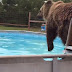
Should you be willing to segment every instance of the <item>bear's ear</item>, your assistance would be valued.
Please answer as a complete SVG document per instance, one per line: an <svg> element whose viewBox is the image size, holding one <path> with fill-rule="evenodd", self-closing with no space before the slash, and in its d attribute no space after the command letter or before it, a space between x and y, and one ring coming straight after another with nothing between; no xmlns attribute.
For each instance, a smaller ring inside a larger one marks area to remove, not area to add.
<svg viewBox="0 0 72 72"><path fill-rule="evenodd" d="M45 1L45 4L52 4L52 1L50 0L49 1Z"/></svg>

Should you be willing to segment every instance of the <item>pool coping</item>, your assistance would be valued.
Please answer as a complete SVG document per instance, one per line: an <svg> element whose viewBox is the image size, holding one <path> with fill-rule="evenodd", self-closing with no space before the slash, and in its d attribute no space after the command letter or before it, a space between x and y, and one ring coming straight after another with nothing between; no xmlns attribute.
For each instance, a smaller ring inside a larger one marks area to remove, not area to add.
<svg viewBox="0 0 72 72"><path fill-rule="evenodd" d="M0 30L0 32L15 32L13 31L17 32L16 31L22 32L33 33L38 34L42 34L46 35L46 33L40 32L29 31L23 30Z"/></svg>
<svg viewBox="0 0 72 72"><path fill-rule="evenodd" d="M54 59L61 58L65 58L66 57L67 58L72 57L72 54L62 54L58 55L21 55L7 56L0 56L0 64L9 64L22 63L28 63L41 62L45 62L44 59L45 58L56 58ZM72 59L71 58L71 60L72 60Z"/></svg>

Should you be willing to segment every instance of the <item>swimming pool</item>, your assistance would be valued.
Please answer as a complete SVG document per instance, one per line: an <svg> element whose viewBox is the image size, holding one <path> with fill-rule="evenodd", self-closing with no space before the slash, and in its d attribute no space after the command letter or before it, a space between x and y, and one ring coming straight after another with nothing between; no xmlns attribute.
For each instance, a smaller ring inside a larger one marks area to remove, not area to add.
<svg viewBox="0 0 72 72"><path fill-rule="evenodd" d="M46 38L45 34L39 34L30 32L26 32L12 31L3 31L5 32L0 32L0 56L13 55L44 55L48 54L46 55L51 54L63 54L64 46L61 41L59 37L57 37L54 41L54 46L55 48L50 52L48 52L46 40Z"/></svg>

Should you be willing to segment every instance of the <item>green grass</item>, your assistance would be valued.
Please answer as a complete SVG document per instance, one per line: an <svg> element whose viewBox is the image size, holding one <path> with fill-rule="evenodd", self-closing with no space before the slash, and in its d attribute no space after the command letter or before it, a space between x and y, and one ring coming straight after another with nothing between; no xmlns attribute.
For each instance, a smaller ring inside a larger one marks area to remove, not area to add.
<svg viewBox="0 0 72 72"><path fill-rule="evenodd" d="M24 30L28 31L28 28L18 27L13 27L1 26L0 24L0 30ZM40 32L40 28L30 28L30 31Z"/></svg>

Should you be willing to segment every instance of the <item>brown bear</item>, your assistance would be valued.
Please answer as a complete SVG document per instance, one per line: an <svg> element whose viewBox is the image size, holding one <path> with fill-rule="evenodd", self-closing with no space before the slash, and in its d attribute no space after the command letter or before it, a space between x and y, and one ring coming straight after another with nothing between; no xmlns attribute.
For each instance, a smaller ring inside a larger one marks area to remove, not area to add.
<svg viewBox="0 0 72 72"><path fill-rule="evenodd" d="M53 48L54 47L53 42L57 35L58 36L61 38L61 39L64 45L65 45L67 38L68 30L71 18L72 18L72 2L70 3L64 3L63 1L51 2L53 1L48 1L44 3L42 7L41 7L39 12L37 16L44 19L47 23L46 26L46 33L47 39L48 51L51 51Z"/></svg>

